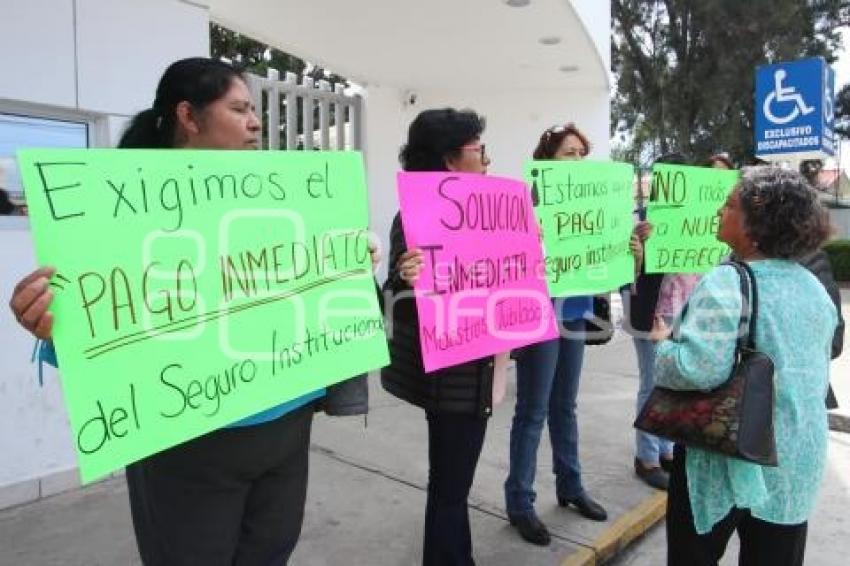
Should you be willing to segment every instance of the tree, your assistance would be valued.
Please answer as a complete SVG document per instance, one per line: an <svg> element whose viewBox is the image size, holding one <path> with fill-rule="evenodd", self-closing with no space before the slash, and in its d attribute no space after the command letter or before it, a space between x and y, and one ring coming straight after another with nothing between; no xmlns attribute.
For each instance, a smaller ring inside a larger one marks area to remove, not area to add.
<svg viewBox="0 0 850 566"><path fill-rule="evenodd" d="M349 87L348 79L327 71L321 67L309 63L299 58L264 44L219 25L211 22L210 27L210 49L212 58L224 59L237 65L249 72L266 77L268 68L279 70L282 77L285 72L291 72L299 76L309 77L315 80L326 80L333 84L340 83Z"/></svg>
<svg viewBox="0 0 850 566"><path fill-rule="evenodd" d="M711 0L612 0L612 70L616 76L617 88L612 107L612 136L619 136L622 145L620 155L643 165L659 154L677 151L701 161L719 150L727 151L736 162L749 162L753 157L753 126L754 70L759 65L806 56L822 56L830 63L841 44L837 29L850 13L850 0Z"/></svg>
<svg viewBox="0 0 850 566"><path fill-rule="evenodd" d="M222 59L232 63L248 72L265 77L269 69L276 69L282 78L286 72L291 72L300 78L307 77L315 81L324 80L334 85L341 84L345 87L351 86L347 79L301 59L211 22L210 27L210 51L213 58ZM297 134L303 134L303 119L304 105L297 105ZM266 139L269 126L267 113L262 113L260 117L262 121L263 135ZM286 130L281 128L280 147L286 148ZM319 108L314 106L314 124L319 124ZM334 127L336 120L336 114L332 112L329 116L329 124ZM285 110L282 105L280 115L285 117ZM302 147L300 140L296 146Z"/></svg>
<svg viewBox="0 0 850 566"><path fill-rule="evenodd" d="M835 114L835 124L834 129L837 136L846 139L850 139L850 83L844 85L836 95Z"/></svg>

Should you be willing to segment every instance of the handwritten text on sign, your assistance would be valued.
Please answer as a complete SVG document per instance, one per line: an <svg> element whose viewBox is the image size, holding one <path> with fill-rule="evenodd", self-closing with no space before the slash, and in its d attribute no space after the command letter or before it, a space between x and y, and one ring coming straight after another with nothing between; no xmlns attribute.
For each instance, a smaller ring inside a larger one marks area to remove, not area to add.
<svg viewBox="0 0 850 566"><path fill-rule="evenodd" d="M633 167L622 163L583 161L531 161L525 165L525 177L531 189L536 214L543 231L546 273L552 297L588 295L608 291L632 281L634 277L634 260L629 247L632 225L632 207Z"/></svg>
<svg viewBox="0 0 850 566"><path fill-rule="evenodd" d="M719 226L718 211L739 179L739 172L719 169L661 164L653 167L649 202L647 206L647 219L653 226L652 236L646 241L646 272L651 273L705 273L720 262L730 251L728 246L716 238Z"/></svg>
<svg viewBox="0 0 850 566"><path fill-rule="evenodd" d="M388 363L386 339L374 289L367 236L367 203L361 155L353 153L150 150L32 150L20 152L19 160L32 221L39 263L58 268L53 280L54 339L83 480L88 481L128 463L328 385Z"/></svg>
<svg viewBox="0 0 850 566"><path fill-rule="evenodd" d="M558 336L545 283L537 271L542 260L539 238L527 189L522 181L471 174L417 173L398 173L398 184L402 221L409 250L417 246L424 251L424 268L415 286L424 368L430 371L499 353Z"/></svg>

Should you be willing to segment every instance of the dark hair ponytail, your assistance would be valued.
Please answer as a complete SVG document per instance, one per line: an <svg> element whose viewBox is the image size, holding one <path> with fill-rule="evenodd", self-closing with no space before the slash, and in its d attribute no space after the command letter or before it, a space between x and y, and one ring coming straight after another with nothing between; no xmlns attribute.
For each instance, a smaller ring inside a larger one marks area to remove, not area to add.
<svg viewBox="0 0 850 566"><path fill-rule="evenodd" d="M174 146L176 134L176 107L181 102L186 101L199 111L224 96L235 78L243 79L241 73L231 65L215 59L198 57L184 59L174 62L166 69L159 82L152 107L135 115L121 137L118 148L169 148Z"/></svg>

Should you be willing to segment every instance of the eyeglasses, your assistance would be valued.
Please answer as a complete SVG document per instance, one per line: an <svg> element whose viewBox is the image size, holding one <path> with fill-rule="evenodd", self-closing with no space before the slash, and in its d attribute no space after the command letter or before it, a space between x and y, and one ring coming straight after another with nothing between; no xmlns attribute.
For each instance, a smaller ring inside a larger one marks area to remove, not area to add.
<svg viewBox="0 0 850 566"><path fill-rule="evenodd" d="M466 150L479 152L481 160L483 162L487 159L486 148L486 144L469 144L467 145L461 146L460 150Z"/></svg>

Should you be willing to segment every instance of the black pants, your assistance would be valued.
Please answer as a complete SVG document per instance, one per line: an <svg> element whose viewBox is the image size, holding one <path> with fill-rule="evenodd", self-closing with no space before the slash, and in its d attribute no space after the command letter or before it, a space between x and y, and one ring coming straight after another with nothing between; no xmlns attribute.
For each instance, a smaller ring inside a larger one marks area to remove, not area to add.
<svg viewBox="0 0 850 566"><path fill-rule="evenodd" d="M474 565L467 502L477 464L483 445L488 419L472 416L447 413L428 412L427 416L429 436L429 476L423 549L423 565L428 566L459 566Z"/></svg>
<svg viewBox="0 0 850 566"><path fill-rule="evenodd" d="M668 566L715 566L723 555L732 533L736 530L740 539L739 566L803 566L807 530L807 522L796 525L784 525L767 522L753 517L748 510L733 508L727 516L715 525L709 533L698 535L694 526L687 485L685 466L685 449L676 445L673 467L670 478L666 521L668 556Z"/></svg>
<svg viewBox="0 0 850 566"><path fill-rule="evenodd" d="M309 443L313 412L312 403L272 421L255 426L221 429L149 457L127 467L126 473L134 528L142 561L147 566L218 565L265 566L286 564L300 535L306 497Z"/></svg>

